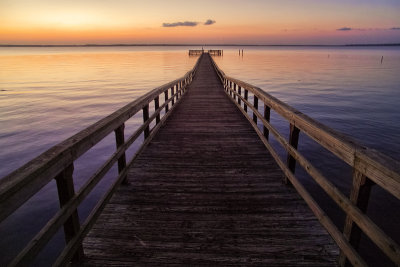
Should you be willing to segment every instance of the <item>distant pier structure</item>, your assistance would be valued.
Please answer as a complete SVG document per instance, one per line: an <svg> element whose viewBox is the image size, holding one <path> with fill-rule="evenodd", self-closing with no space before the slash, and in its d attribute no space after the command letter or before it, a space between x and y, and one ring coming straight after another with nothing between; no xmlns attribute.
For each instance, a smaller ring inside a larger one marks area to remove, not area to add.
<svg viewBox="0 0 400 267"><path fill-rule="evenodd" d="M210 54L210 55L217 56L223 56L223 50L209 50L207 51L203 49L201 50L189 50L189 56L191 56L200 55L206 52Z"/></svg>

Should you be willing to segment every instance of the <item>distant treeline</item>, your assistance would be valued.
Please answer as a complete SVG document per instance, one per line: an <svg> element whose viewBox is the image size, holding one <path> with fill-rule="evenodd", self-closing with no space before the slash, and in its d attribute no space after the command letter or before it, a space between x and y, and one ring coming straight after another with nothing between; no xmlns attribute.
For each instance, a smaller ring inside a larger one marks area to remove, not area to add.
<svg viewBox="0 0 400 267"><path fill-rule="evenodd" d="M387 44L356 44L334 45L300 45L292 44L294 45L280 44L269 45L253 44L71 44L73 45L65 44L53 45L49 44L33 45L35 44L29 45L5 44L0 44L0 47L105 47L128 46L238 46L243 47L243 46L274 47L333 47L359 46L400 46L400 43L391 43Z"/></svg>

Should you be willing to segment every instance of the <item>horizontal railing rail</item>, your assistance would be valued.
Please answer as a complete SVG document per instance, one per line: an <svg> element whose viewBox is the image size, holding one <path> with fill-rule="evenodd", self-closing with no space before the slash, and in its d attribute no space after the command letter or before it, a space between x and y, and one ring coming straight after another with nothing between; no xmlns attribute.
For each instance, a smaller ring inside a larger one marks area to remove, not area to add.
<svg viewBox="0 0 400 267"><path fill-rule="evenodd" d="M189 55L200 55L204 53L204 50L189 50Z"/></svg>
<svg viewBox="0 0 400 267"><path fill-rule="evenodd" d="M398 199L400 199L400 166L399 162L376 151L362 146L349 138L316 121L265 92L260 88L228 76L218 67L216 63L212 60L215 69L224 87L227 94L247 118L286 176L287 181L293 185L338 245L341 251L339 262L342 266L347 265L348 261L355 266L366 266L365 262L357 252L361 235L361 231L365 234L396 264L400 264L400 246L381 230L366 214L369 197L372 185L377 184ZM320 145L334 154L338 158L353 168L353 185L349 199L335 186L297 150L300 132L305 133ZM296 162L302 167L337 204L347 215L343 232L341 232L303 186L295 175ZM270 124L270 115L271 109L289 122L290 126L289 140L286 140L278 130ZM269 142L270 132L287 152L287 162L283 161ZM263 115L259 111L259 101L263 103ZM262 124L263 130L258 129L258 121ZM249 98L249 92L253 94L253 102ZM247 113L249 108L252 112L252 117Z"/></svg>
<svg viewBox="0 0 400 267"><path fill-rule="evenodd" d="M54 264L55 266L66 265L69 261L80 262L83 256L82 241L96 220L118 186L126 180L129 167L154 136L158 130L168 117L187 90L187 86L192 82L200 61L200 57L195 66L181 78L154 89L101 120L55 146L0 180L0 223L55 178L57 185L60 207L58 211L16 257L9 266L25 266L32 262L38 254L62 226L64 227L66 246ZM73 178L74 162L91 148L102 140L114 131L117 149L105 163L91 176L78 192L74 192L74 183ZM79 224L77 209L82 202L105 175L117 162L119 175L109 188L83 223ZM143 124L125 141L124 134L125 122L140 111L143 111ZM127 164L125 152L143 133L144 140L141 146L131 160ZM154 111L150 117L149 105L154 101ZM160 105L160 97L164 97L164 103ZM150 124L155 120L155 126L151 129Z"/></svg>
<svg viewBox="0 0 400 267"><path fill-rule="evenodd" d="M223 50L208 50L208 53L211 55L218 56L222 56L223 54Z"/></svg>
<svg viewBox="0 0 400 267"><path fill-rule="evenodd" d="M211 55L218 56L222 56L223 54L223 50L208 50L208 51L203 49L201 50L189 50L189 56L192 55L200 55L204 53L207 53Z"/></svg>

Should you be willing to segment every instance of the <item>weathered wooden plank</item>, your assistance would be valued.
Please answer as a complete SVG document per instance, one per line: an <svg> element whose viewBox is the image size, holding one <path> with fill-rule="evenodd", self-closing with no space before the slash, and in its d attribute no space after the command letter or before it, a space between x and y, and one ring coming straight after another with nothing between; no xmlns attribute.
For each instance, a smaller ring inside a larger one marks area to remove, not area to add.
<svg viewBox="0 0 400 267"><path fill-rule="evenodd" d="M245 265L249 264L268 265L314 265L335 266L338 249L299 196L295 193L294 189L283 185L281 181L283 174L258 138L251 126L225 95L224 90L207 57L199 68L192 84L188 86L184 101L180 102L164 126L137 158L129 173L129 185L120 187L113 196L84 242L87 265L158 265L162 264L179 265Z"/></svg>

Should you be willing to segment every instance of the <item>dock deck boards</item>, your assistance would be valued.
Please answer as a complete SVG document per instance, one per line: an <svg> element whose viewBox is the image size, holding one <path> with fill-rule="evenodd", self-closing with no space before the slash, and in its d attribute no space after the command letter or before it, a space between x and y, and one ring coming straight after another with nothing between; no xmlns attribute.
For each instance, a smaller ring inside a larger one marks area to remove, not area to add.
<svg viewBox="0 0 400 267"><path fill-rule="evenodd" d="M211 64L208 55L204 55L195 78L183 99L148 146L137 159L128 176L130 185L121 185L83 242L87 266L190 265L257 265L337 266L338 248L294 189L282 183L283 174L247 120L226 95Z"/></svg>

